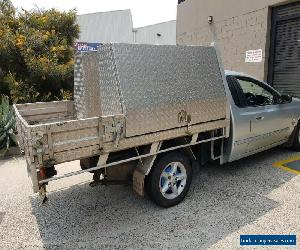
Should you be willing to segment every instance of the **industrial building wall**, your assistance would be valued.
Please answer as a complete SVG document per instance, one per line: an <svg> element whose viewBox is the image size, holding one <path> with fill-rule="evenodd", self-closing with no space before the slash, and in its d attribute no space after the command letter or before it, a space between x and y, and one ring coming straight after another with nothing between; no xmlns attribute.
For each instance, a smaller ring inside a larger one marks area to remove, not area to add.
<svg viewBox="0 0 300 250"><path fill-rule="evenodd" d="M140 44L147 44L168 45L175 45L176 43L176 21L174 20L175 21L170 21L157 24L134 29L134 42Z"/></svg>
<svg viewBox="0 0 300 250"><path fill-rule="evenodd" d="M133 26L131 11L129 10L119 10L121 11L102 12L80 15L77 16L77 22L80 27L80 35L76 42L93 43L105 43L109 42L130 43L148 44L171 45L176 45L176 21L170 21L147 26L134 29Z"/></svg>
<svg viewBox="0 0 300 250"><path fill-rule="evenodd" d="M119 10L121 11L102 12L80 15L77 16L77 21L80 27L80 35L78 41L80 42L99 43L114 42L133 43L133 34L132 30L133 26L131 12L130 10Z"/></svg>
<svg viewBox="0 0 300 250"><path fill-rule="evenodd" d="M255 76L260 79L266 80L268 73L269 42L271 19L271 14L270 7L295 1L275 0L228 0L224 1L214 0L187 0L178 5L177 20L177 44L204 45L209 45L212 41L217 40L221 51L223 61L226 69L234 70L244 72ZM246 51L255 50L259 50L261 48L263 53L261 62L245 62L246 55ZM213 16L213 24L208 25L208 16Z"/></svg>

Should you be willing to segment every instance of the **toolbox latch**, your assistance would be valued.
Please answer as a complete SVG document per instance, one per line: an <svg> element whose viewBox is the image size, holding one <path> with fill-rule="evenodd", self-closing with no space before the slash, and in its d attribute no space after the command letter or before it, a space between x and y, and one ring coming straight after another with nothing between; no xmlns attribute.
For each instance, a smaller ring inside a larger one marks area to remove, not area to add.
<svg viewBox="0 0 300 250"><path fill-rule="evenodd" d="M124 131L124 117L122 116L110 116L112 117L107 117L103 118L102 122L103 130L103 141L106 142L113 142L114 146L117 147L118 147L120 139L123 137Z"/></svg>

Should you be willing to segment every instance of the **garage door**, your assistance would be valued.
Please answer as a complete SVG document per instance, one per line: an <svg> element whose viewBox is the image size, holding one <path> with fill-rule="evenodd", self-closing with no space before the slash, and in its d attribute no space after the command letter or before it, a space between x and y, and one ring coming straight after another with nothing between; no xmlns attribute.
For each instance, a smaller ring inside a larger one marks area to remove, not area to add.
<svg viewBox="0 0 300 250"><path fill-rule="evenodd" d="M300 98L300 2L278 7L273 9L272 22L270 55L269 74L269 82L277 89L283 93L292 95Z"/></svg>

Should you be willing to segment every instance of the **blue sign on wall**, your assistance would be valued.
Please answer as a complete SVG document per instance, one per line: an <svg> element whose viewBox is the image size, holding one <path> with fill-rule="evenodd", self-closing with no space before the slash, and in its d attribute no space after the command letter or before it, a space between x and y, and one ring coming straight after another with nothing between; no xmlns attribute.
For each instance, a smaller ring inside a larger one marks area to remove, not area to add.
<svg viewBox="0 0 300 250"><path fill-rule="evenodd" d="M76 42L74 45L74 49L77 51L97 51L98 47L102 45L101 43L92 43L80 42Z"/></svg>

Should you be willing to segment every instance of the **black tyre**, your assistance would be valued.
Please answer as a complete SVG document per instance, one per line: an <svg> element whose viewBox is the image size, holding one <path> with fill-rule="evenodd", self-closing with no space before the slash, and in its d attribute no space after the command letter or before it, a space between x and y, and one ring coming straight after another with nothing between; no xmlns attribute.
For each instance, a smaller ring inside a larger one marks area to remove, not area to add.
<svg viewBox="0 0 300 250"><path fill-rule="evenodd" d="M190 187L192 179L192 171L191 164L188 158L179 152L172 152L161 157L158 161L153 167L146 181L146 191L152 200L158 205L165 208L177 205L179 203L184 199Z"/></svg>
<svg viewBox="0 0 300 250"><path fill-rule="evenodd" d="M292 148L296 151L300 152L300 123L298 123L297 127L296 127L294 132L293 143Z"/></svg>

